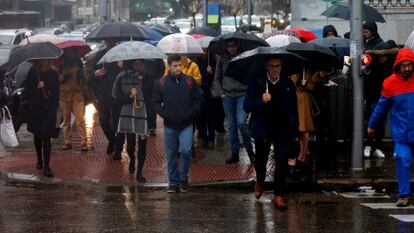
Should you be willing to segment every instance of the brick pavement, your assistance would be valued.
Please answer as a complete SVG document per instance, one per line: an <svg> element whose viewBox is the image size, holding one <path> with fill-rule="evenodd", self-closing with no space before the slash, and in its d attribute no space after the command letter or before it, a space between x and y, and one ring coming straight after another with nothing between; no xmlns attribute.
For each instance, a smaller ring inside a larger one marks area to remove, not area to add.
<svg viewBox="0 0 414 233"><path fill-rule="evenodd" d="M73 149L69 151L64 151L60 148L63 144L63 138L62 131L59 138L53 140L53 144L51 162L51 167L57 179L65 180L103 181L101 182L136 184L134 176L129 174L128 169L129 160L125 150L122 155L122 161L114 161L105 153L107 143L102 131L92 119L96 119L95 113L92 111L87 122L88 143L92 150L85 152L80 152L80 141L75 131L73 138ZM241 162L237 164L227 165L223 162L227 156L227 141L226 136L218 134L215 150L195 148L195 156L192 161L190 171L190 182L193 184L205 184L221 182L247 181L254 178L254 168L249 164L246 153L242 153ZM36 155L33 144L32 135L25 130L24 126L18 133L19 140L21 145L17 148L9 149L0 148L0 171L9 173L26 174L34 177L42 175L42 171L35 169ZM157 136L148 138L147 153L147 159L144 168L144 175L147 179L147 184L161 184L165 185L167 181L166 170L166 159L164 149L164 142L162 120L158 119Z"/></svg>

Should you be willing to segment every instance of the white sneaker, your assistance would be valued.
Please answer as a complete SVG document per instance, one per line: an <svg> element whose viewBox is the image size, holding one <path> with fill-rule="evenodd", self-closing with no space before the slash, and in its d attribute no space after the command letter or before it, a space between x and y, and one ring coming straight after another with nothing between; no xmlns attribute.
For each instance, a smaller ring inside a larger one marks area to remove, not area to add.
<svg viewBox="0 0 414 233"><path fill-rule="evenodd" d="M375 151L373 153L374 157L379 158L385 158L385 154L379 149L375 149Z"/></svg>
<svg viewBox="0 0 414 233"><path fill-rule="evenodd" d="M369 158L371 154L372 150L373 149L369 146L365 146L364 151L364 156L365 158Z"/></svg>

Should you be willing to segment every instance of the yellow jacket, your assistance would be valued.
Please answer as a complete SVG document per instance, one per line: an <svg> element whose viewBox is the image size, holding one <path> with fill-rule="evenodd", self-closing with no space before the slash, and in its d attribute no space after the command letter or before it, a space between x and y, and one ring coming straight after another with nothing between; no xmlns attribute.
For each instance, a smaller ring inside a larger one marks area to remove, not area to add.
<svg viewBox="0 0 414 233"><path fill-rule="evenodd" d="M201 73L197 64L189 59L186 60L188 61L181 62L182 68L182 72L188 76L193 77L196 82L197 85L200 86L202 81ZM167 75L169 71L168 66L165 70L164 75L165 76Z"/></svg>

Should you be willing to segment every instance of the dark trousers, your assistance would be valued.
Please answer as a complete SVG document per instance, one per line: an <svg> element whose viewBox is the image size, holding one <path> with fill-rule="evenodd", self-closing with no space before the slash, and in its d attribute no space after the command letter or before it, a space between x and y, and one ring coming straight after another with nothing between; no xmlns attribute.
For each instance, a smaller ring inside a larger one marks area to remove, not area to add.
<svg viewBox="0 0 414 233"><path fill-rule="evenodd" d="M37 154L37 158L39 162L43 163L43 164L45 168L49 167L50 158L51 154L51 138L45 138L34 135L34 139L35 149Z"/></svg>
<svg viewBox="0 0 414 233"><path fill-rule="evenodd" d="M288 144L288 138L284 137L279 137L274 139L262 141L259 140L255 140L256 154L255 171L256 169L257 182L264 182L266 177L266 169L271 146L273 143L274 151L275 168L274 177L274 183L273 187L275 195L283 195L286 191L286 179L288 171L288 157L286 152Z"/></svg>
<svg viewBox="0 0 414 233"><path fill-rule="evenodd" d="M123 150L123 146L125 142L125 138L126 139L127 145L127 151L128 155L130 158L131 163L135 163L136 138L136 134L130 133L124 134L126 133L117 133L116 135L115 146L115 157L119 156L120 157ZM147 141L145 137L138 136L138 149L137 158L138 160L137 175L142 175L142 172L146 157L146 151Z"/></svg>
<svg viewBox="0 0 414 233"><path fill-rule="evenodd" d="M107 139L109 143L114 143L115 133L112 123L111 111L110 110L106 108L100 107L101 108L97 108L99 121L104 134Z"/></svg>
<svg viewBox="0 0 414 233"><path fill-rule="evenodd" d="M197 128L199 131L199 136L203 139L209 142L214 142L215 138L215 121L214 117L215 117L213 106L213 103L211 99L205 98L201 106L201 110L196 119Z"/></svg>
<svg viewBox="0 0 414 233"><path fill-rule="evenodd" d="M224 122L225 116L222 99L220 98L214 98L210 101L212 101L212 110L214 113L213 119L215 127L216 130L220 131L224 131Z"/></svg>
<svg viewBox="0 0 414 233"><path fill-rule="evenodd" d="M154 110L152 105L150 101L146 101L146 107L147 117L148 125L148 129L156 129L156 112Z"/></svg>

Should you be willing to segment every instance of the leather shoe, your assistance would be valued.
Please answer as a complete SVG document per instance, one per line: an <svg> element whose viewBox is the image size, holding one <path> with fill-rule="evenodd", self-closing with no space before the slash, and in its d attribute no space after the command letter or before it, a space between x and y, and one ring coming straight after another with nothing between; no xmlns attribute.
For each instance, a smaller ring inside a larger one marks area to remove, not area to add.
<svg viewBox="0 0 414 233"><path fill-rule="evenodd" d="M258 199L262 196L264 189L264 187L263 182L256 182L255 185L255 195L256 199Z"/></svg>
<svg viewBox="0 0 414 233"><path fill-rule="evenodd" d="M274 206L278 209L286 209L287 207L287 205L284 198L281 196L275 196L273 200L273 202Z"/></svg>
<svg viewBox="0 0 414 233"><path fill-rule="evenodd" d="M72 149L72 144L68 143L66 145L65 143L62 147L62 150L68 150Z"/></svg>

